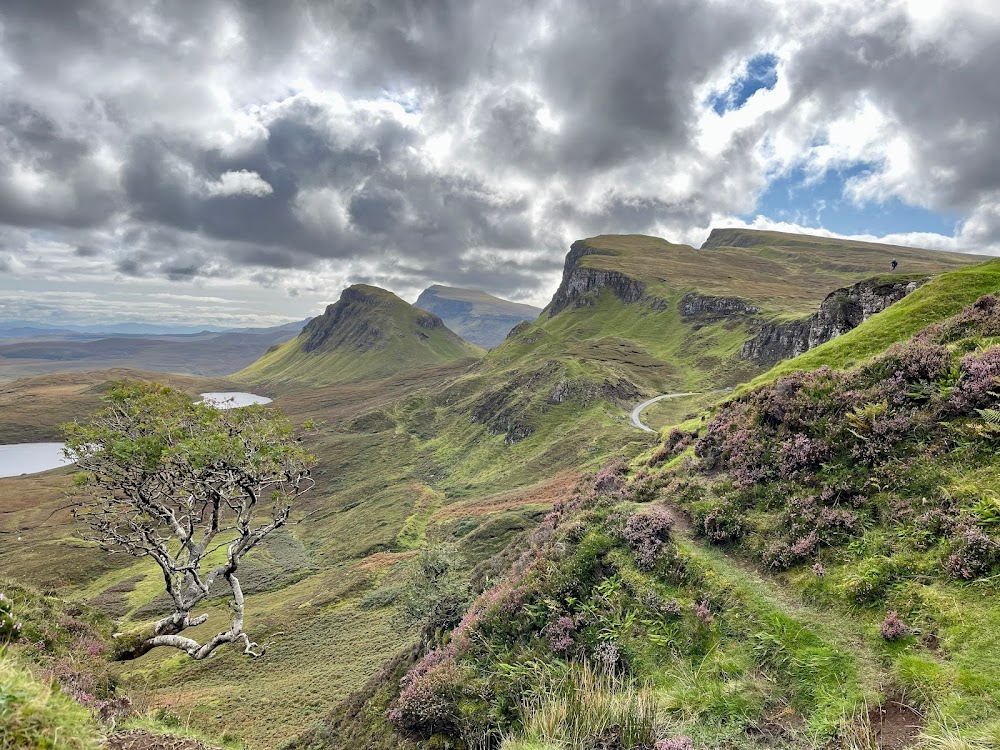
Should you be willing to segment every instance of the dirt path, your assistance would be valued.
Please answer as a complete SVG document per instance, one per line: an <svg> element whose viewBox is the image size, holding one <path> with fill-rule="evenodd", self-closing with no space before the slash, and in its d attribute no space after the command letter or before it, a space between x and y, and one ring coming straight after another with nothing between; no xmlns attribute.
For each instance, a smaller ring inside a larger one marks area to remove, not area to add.
<svg viewBox="0 0 1000 750"><path fill-rule="evenodd" d="M859 670L859 675L868 691L882 691L889 687L890 679L879 667L880 660L873 650L868 638L860 625L842 613L813 606L804 602L794 589L782 585L749 561L730 555L697 539L686 515L677 508L667 505L675 521L674 532L676 538L694 554L707 562L724 578L734 582L783 612L814 632L824 640L845 652L853 655Z"/></svg>

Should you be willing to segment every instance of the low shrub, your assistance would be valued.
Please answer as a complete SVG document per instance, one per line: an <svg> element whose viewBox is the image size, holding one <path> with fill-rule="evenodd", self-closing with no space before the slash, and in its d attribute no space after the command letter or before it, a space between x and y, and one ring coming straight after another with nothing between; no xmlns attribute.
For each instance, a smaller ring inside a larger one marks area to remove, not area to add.
<svg viewBox="0 0 1000 750"><path fill-rule="evenodd" d="M622 521L617 522L616 534L628 544L634 555L637 567L645 571L654 567L670 537L673 521L668 512L664 508L658 507L647 511L631 513Z"/></svg>
<svg viewBox="0 0 1000 750"><path fill-rule="evenodd" d="M897 611L890 611L881 624L880 629L881 637L887 641L896 641L904 639L910 635L911 631L898 616Z"/></svg>

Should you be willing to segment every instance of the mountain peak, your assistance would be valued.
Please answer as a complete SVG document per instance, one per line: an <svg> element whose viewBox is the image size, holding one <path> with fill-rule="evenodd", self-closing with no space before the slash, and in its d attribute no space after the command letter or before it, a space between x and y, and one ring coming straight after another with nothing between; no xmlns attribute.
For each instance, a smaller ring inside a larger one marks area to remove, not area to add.
<svg viewBox="0 0 1000 750"><path fill-rule="evenodd" d="M311 320L297 338L267 354L238 375L254 382L297 381L319 384L377 379L414 367L439 364L453 360L478 357L483 351L460 339L437 315L412 306L388 290L364 284L355 284L344 290L337 302L328 306L324 314Z"/></svg>
<svg viewBox="0 0 1000 750"><path fill-rule="evenodd" d="M491 348L501 343L512 328L522 322L535 319L542 310L529 305L512 302L481 291L435 284L425 289L417 299L416 306L440 316L446 325L466 340L485 348Z"/></svg>

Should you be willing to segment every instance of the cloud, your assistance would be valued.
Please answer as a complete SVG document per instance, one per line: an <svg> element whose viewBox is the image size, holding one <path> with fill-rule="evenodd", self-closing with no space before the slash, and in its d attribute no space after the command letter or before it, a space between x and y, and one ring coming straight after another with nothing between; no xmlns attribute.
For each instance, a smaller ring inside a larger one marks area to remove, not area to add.
<svg viewBox="0 0 1000 750"><path fill-rule="evenodd" d="M225 197L242 195L262 197L274 193L272 186L264 180L255 172L244 169L237 171L228 171L223 173L216 182L211 182L206 185L206 195L213 197Z"/></svg>
<svg viewBox="0 0 1000 750"><path fill-rule="evenodd" d="M1000 252L1000 76L1000 12L990 2L955 0L944 13L916 0L892 0L876 8L859 0L632 1L627 8L600 2L445 0L435 2L360 0L274 4L205 0L138 6L103 0L53 4L11 0L0 7L0 246L13 259L3 273L34 281L120 277L126 283L219 284L221 280L309 303L351 281L372 280L412 298L430 282L472 286L538 303L548 301L570 241L600 232L649 232L677 239L700 236L721 222L752 220L769 188L794 178L815 185L837 177L841 201L860 206L913 206L959 219L956 234L920 237L924 245ZM817 217L817 208L797 204L799 192L788 199L788 212ZM835 215L831 199L819 219Z"/></svg>

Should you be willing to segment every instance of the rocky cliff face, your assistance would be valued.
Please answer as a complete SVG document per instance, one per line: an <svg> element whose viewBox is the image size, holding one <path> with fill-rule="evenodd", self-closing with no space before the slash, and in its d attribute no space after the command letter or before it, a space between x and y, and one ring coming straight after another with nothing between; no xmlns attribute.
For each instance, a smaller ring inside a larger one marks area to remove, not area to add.
<svg viewBox="0 0 1000 750"><path fill-rule="evenodd" d="M880 282L866 281L834 291L822 302L818 312L806 319L784 323L765 323L755 337L744 344L741 353L742 358L761 365L771 365L781 360L796 356L851 330L872 316L900 300L929 279L923 279Z"/></svg>
<svg viewBox="0 0 1000 750"><path fill-rule="evenodd" d="M581 259L588 255L610 255L611 253L590 247L581 241L573 242L565 261L563 277L549 307L549 318L570 306L579 307L588 305L587 294L609 287L623 303L633 303L641 299L645 291L645 284L620 272L587 268L581 265Z"/></svg>
<svg viewBox="0 0 1000 750"><path fill-rule="evenodd" d="M707 322L712 322L726 318L754 315L760 312L759 308L751 305L739 298L733 297L715 297L692 292L685 295L679 302L678 307L682 317L685 321L696 320Z"/></svg>
<svg viewBox="0 0 1000 750"><path fill-rule="evenodd" d="M302 348L307 353L331 346L341 346L348 343L361 350L376 348L384 337L384 331L372 320L366 319L366 314L379 305L380 301L377 297L356 287L351 287L343 291L339 301L328 306L324 314L312 319L302 330L303 341Z"/></svg>

